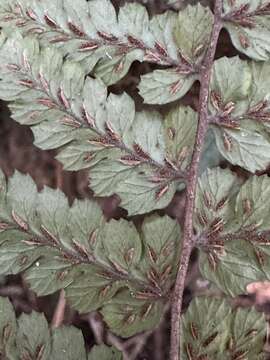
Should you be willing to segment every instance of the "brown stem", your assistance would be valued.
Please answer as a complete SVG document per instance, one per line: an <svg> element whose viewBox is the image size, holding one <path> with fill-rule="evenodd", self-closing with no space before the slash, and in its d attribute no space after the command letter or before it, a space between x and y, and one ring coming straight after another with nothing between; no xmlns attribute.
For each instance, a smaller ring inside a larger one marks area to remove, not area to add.
<svg viewBox="0 0 270 360"><path fill-rule="evenodd" d="M209 48L203 65L201 71L201 86L199 100L199 119L194 150L188 176L187 189L187 199L185 211L184 232L180 262L173 297L171 319L171 349L170 360L180 360L181 358L180 340L181 332L181 312L184 288L190 256L192 250L194 245L193 222L193 215L195 203L196 188L197 184L199 163L205 138L208 128L208 109L209 87L211 72L220 31L222 27L221 17L222 11L222 0L216 0L215 5L215 18Z"/></svg>

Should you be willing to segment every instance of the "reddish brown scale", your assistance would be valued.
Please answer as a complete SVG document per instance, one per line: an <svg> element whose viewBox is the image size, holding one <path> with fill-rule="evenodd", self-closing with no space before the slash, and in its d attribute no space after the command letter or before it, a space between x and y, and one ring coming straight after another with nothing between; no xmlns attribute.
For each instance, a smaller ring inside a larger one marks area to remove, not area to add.
<svg viewBox="0 0 270 360"><path fill-rule="evenodd" d="M160 289L158 282L159 279L156 277L155 273L151 270L147 272L147 278L150 283L155 287L159 289Z"/></svg>
<svg viewBox="0 0 270 360"><path fill-rule="evenodd" d="M193 322L191 322L190 325L190 332L192 336L192 337L194 340L198 340L198 329L195 323Z"/></svg>
<svg viewBox="0 0 270 360"><path fill-rule="evenodd" d="M168 138L169 136L170 140L174 140L176 133L176 132L175 128L169 127L167 130Z"/></svg>
<svg viewBox="0 0 270 360"><path fill-rule="evenodd" d="M190 149L186 146L184 146L180 152L178 153L177 157L177 161L179 165L180 167L189 155L190 151Z"/></svg>
<svg viewBox="0 0 270 360"><path fill-rule="evenodd" d="M36 349L35 358L37 360L41 360L43 357L45 349L45 345L43 343L42 345L38 345Z"/></svg>
<svg viewBox="0 0 270 360"><path fill-rule="evenodd" d="M256 11L256 13L255 11L256 15L269 15L270 13L270 2L269 2L264 5L259 6Z"/></svg>
<svg viewBox="0 0 270 360"><path fill-rule="evenodd" d="M25 79L24 80L20 80L19 83L19 84L28 88L32 88L30 89L34 88L34 84L33 81Z"/></svg>
<svg viewBox="0 0 270 360"><path fill-rule="evenodd" d="M128 249L124 255L124 258L127 264L130 264L132 261L134 257L135 251L135 249L134 248L130 248L129 251Z"/></svg>
<svg viewBox="0 0 270 360"><path fill-rule="evenodd" d="M6 231L9 227L9 224L2 222L0 222L0 232Z"/></svg>
<svg viewBox="0 0 270 360"><path fill-rule="evenodd" d="M161 281L166 281L170 275L172 270L172 266L170 265L168 265L162 273L160 277Z"/></svg>
<svg viewBox="0 0 270 360"><path fill-rule="evenodd" d="M23 68L27 70L27 71L31 71L31 66L29 61L24 51L22 58Z"/></svg>
<svg viewBox="0 0 270 360"><path fill-rule="evenodd" d="M226 151L231 152L232 150L233 145L233 141L231 137L232 136L230 136L225 132L222 133L223 144Z"/></svg>
<svg viewBox="0 0 270 360"><path fill-rule="evenodd" d="M59 101L64 107L65 109L69 109L70 107L69 101L68 100L65 95L64 90L61 88L60 87L57 93L57 96Z"/></svg>
<svg viewBox="0 0 270 360"><path fill-rule="evenodd" d="M140 145L136 143L134 143L133 146L133 148L136 154L140 157L146 160L150 160L151 158L148 153L144 151Z"/></svg>
<svg viewBox="0 0 270 360"><path fill-rule="evenodd" d="M69 21L68 23L68 27L70 31L74 33L76 36L80 37L84 37L86 35L85 32L78 27L73 23Z"/></svg>
<svg viewBox="0 0 270 360"><path fill-rule="evenodd" d="M266 100L262 100L264 101L261 101L250 108L248 112L248 115L250 115L254 113L255 113L255 114L260 112L260 111L265 109L268 105L268 101Z"/></svg>
<svg viewBox="0 0 270 360"><path fill-rule="evenodd" d="M55 246L58 245L59 242L57 237L52 234L44 225L41 225L40 229L42 233L46 238L48 240Z"/></svg>
<svg viewBox="0 0 270 360"><path fill-rule="evenodd" d="M29 7L26 11L26 15L30 18L35 21L36 19L37 21L37 16L34 11L30 8Z"/></svg>
<svg viewBox="0 0 270 360"><path fill-rule="evenodd" d="M201 226L203 226L203 227L207 225L208 224L208 220L205 214L203 213L198 212L197 214L197 218Z"/></svg>
<svg viewBox="0 0 270 360"><path fill-rule="evenodd" d="M105 40L110 42L114 42L118 40L118 38L111 34L110 34L103 32L98 31L97 33L99 36L100 37Z"/></svg>
<svg viewBox="0 0 270 360"><path fill-rule="evenodd" d="M127 270L124 269L121 265L116 262L117 261L110 260L111 263L116 271L121 274L125 276L127 276L129 274Z"/></svg>
<svg viewBox="0 0 270 360"><path fill-rule="evenodd" d="M223 197L217 204L215 209L217 210L215 211L218 211L222 209L224 207L228 200L228 197Z"/></svg>
<svg viewBox="0 0 270 360"><path fill-rule="evenodd" d="M242 26L243 27L250 29L252 29L256 27L256 22L251 18L240 18L235 20L237 24Z"/></svg>
<svg viewBox="0 0 270 360"><path fill-rule="evenodd" d="M218 262L218 260L217 255L213 252L209 252L207 255L207 257L209 265L213 271L217 271L216 270Z"/></svg>
<svg viewBox="0 0 270 360"><path fill-rule="evenodd" d="M232 113L234 111L235 107L235 103L231 101L229 102L224 106L222 115L226 117Z"/></svg>
<svg viewBox="0 0 270 360"><path fill-rule="evenodd" d="M21 218L16 214L14 210L12 210L11 214L14 221L19 227L22 230L26 232L29 230L29 225Z"/></svg>
<svg viewBox="0 0 270 360"><path fill-rule="evenodd" d="M81 115L85 123L89 125L91 128L95 128L96 127L95 120L88 112L85 107L85 105L83 105L83 107L81 109Z"/></svg>
<svg viewBox="0 0 270 360"><path fill-rule="evenodd" d="M112 125L108 120L105 125L105 128L106 132L111 139L116 142L120 142L121 140L120 136L116 133L112 126Z"/></svg>
<svg viewBox="0 0 270 360"><path fill-rule="evenodd" d="M210 99L211 103L216 110L219 111L222 107L222 99L220 94L213 90L214 91L211 91L210 95Z"/></svg>
<svg viewBox="0 0 270 360"><path fill-rule="evenodd" d="M97 236L98 231L97 230L93 230L90 234L89 236L89 240L88 241L91 247L94 248L96 244Z"/></svg>
<svg viewBox="0 0 270 360"><path fill-rule="evenodd" d="M49 39L49 42L52 44L63 42L65 42L69 40L70 39L66 36L58 35L59 36L55 36Z"/></svg>
<svg viewBox="0 0 270 360"><path fill-rule="evenodd" d="M215 332L209 336L202 344L202 345L204 348L209 346L216 338L218 336L218 332Z"/></svg>
<svg viewBox="0 0 270 360"><path fill-rule="evenodd" d="M167 166L173 170L177 171L179 170L175 163L167 157L164 159ZM170 176L171 174L169 173L168 175Z"/></svg>
<svg viewBox="0 0 270 360"><path fill-rule="evenodd" d="M175 244L174 241L167 241L169 242L165 243L161 250L161 255L164 257L168 257L173 252L175 248Z"/></svg>
<svg viewBox="0 0 270 360"><path fill-rule="evenodd" d="M89 143L93 145L97 146L106 147L104 148L112 147L112 145L110 141L111 140L106 137L98 137L100 138L96 138L88 140Z"/></svg>
<svg viewBox="0 0 270 360"><path fill-rule="evenodd" d="M69 271L65 270L61 272L58 272L56 275L57 280L62 281L65 279L68 274L68 272Z"/></svg>
<svg viewBox="0 0 270 360"><path fill-rule="evenodd" d="M137 156L129 155L124 155L126 156L122 156L119 161L123 164L125 165L132 166L136 166L141 164L141 160L136 157Z"/></svg>
<svg viewBox="0 0 270 360"><path fill-rule="evenodd" d="M45 106L49 108L55 108L56 106L56 105L52 100L45 98L40 98L36 100L38 101L37 102L40 104Z"/></svg>
<svg viewBox="0 0 270 360"><path fill-rule="evenodd" d="M148 245L147 250L148 255L150 259L153 263L157 263L156 262L158 258L156 253L152 247Z"/></svg>
<svg viewBox="0 0 270 360"><path fill-rule="evenodd" d="M170 90L169 91L171 95L175 95L181 88L183 84L184 83L180 80L179 80L175 82L170 86Z"/></svg>
<svg viewBox="0 0 270 360"><path fill-rule="evenodd" d="M215 230L219 228L220 226L224 225L224 222L222 218L218 217L214 219L210 225L210 229Z"/></svg>
<svg viewBox="0 0 270 360"><path fill-rule="evenodd" d="M2 338L3 344L7 343L12 333L12 326L9 324L8 324L4 326L3 329Z"/></svg>
<svg viewBox="0 0 270 360"><path fill-rule="evenodd" d="M226 119L221 120L220 125L225 128L232 129L240 130L240 126L239 122L236 121L229 118L224 118Z"/></svg>
<svg viewBox="0 0 270 360"><path fill-rule="evenodd" d="M115 53L116 57L118 55L126 55L130 50L130 46L126 44L123 44L119 45L118 43L118 48L117 48Z"/></svg>
<svg viewBox="0 0 270 360"><path fill-rule="evenodd" d="M259 330L253 329L252 329L247 332L246 333L244 336L247 337L253 337L257 335L258 331Z"/></svg>
<svg viewBox="0 0 270 360"><path fill-rule="evenodd" d="M130 44L137 48L144 49L145 47L144 43L130 35L127 38Z"/></svg>
<svg viewBox="0 0 270 360"><path fill-rule="evenodd" d="M243 206L244 214L248 215L252 212L252 208L251 201L248 199L244 199L243 202Z"/></svg>
<svg viewBox="0 0 270 360"><path fill-rule="evenodd" d="M44 17L44 19L47 25L53 28L57 28L58 26L56 22L47 14L45 14Z"/></svg>
<svg viewBox="0 0 270 360"><path fill-rule="evenodd" d="M20 28L20 27L24 27L27 23L27 21L22 19L20 19L16 21L15 25Z"/></svg>
<svg viewBox="0 0 270 360"><path fill-rule="evenodd" d="M122 59L119 63L114 66L114 72L117 73L121 73L123 71L124 67L124 62Z"/></svg>
<svg viewBox="0 0 270 360"><path fill-rule="evenodd" d="M124 322L125 324L130 325L133 323L134 323L135 319L136 319L136 315L135 314L132 314L128 315L126 318L125 316Z"/></svg>
<svg viewBox="0 0 270 360"><path fill-rule="evenodd" d="M205 191L203 193L203 201L205 205L208 209L211 209L212 207L212 203L213 205L211 195L209 192Z"/></svg>
<svg viewBox="0 0 270 360"><path fill-rule="evenodd" d="M73 239L72 241L74 249L82 256L87 259L89 259L89 254L87 250L84 245L80 244L80 243Z"/></svg>
<svg viewBox="0 0 270 360"><path fill-rule="evenodd" d="M149 305L144 308L141 315L143 321L144 320L147 318L151 311L153 307L153 303L150 303Z"/></svg>
<svg viewBox="0 0 270 360"><path fill-rule="evenodd" d="M18 65L14 64L7 64L6 67L8 70L16 72L20 71L20 67Z"/></svg>
<svg viewBox="0 0 270 360"><path fill-rule="evenodd" d="M82 124L78 121L74 119L67 116L63 117L60 121L61 124L75 128L80 128Z"/></svg>
<svg viewBox="0 0 270 360"><path fill-rule="evenodd" d="M109 285L105 286L102 290L101 288L99 295L101 298L107 297L106 296L108 293L111 287L111 285Z"/></svg>
<svg viewBox="0 0 270 360"><path fill-rule="evenodd" d="M82 43L79 47L79 51L82 52L92 51L98 48L100 46L96 43L92 42L89 41L89 42Z"/></svg>
<svg viewBox="0 0 270 360"><path fill-rule="evenodd" d="M27 32L27 34L42 34L44 31L42 28L38 27L31 27Z"/></svg>
<svg viewBox="0 0 270 360"><path fill-rule="evenodd" d="M166 49L161 43L157 42L155 42L155 48L159 53L161 55L165 57L168 57L168 54Z"/></svg>
<svg viewBox="0 0 270 360"><path fill-rule="evenodd" d="M246 350L241 350L236 352L232 355L231 359L234 360L244 360L246 359L246 355L250 352L248 350L244 351Z"/></svg>
<svg viewBox="0 0 270 360"><path fill-rule="evenodd" d="M243 14L247 13L250 7L250 4L246 3L247 4L243 4L236 9L233 13L232 19L236 18L240 18L238 17L243 16Z"/></svg>
<svg viewBox="0 0 270 360"><path fill-rule="evenodd" d="M93 152L89 152L85 154L83 158L83 162L84 161L89 163L92 159L93 160L95 156L95 153Z"/></svg>
<svg viewBox="0 0 270 360"><path fill-rule="evenodd" d="M107 271L105 270L101 272L97 272L96 275L104 279L111 280L112 280L112 275Z"/></svg>
<svg viewBox="0 0 270 360"><path fill-rule="evenodd" d="M47 81L44 76L40 71L38 77L43 89L48 93L50 89L48 81Z"/></svg>
<svg viewBox="0 0 270 360"><path fill-rule="evenodd" d="M195 360L194 355L194 351L192 345L190 343L186 343L188 344L185 344L185 348L188 359L189 360Z"/></svg>
<svg viewBox="0 0 270 360"><path fill-rule="evenodd" d="M13 15L6 15L0 19L4 22L8 22L16 19L15 18Z"/></svg>
<svg viewBox="0 0 270 360"><path fill-rule="evenodd" d="M264 266L265 264L265 254L260 250L256 248L254 248L254 252L258 262L261 265L259 266Z"/></svg>
<svg viewBox="0 0 270 360"><path fill-rule="evenodd" d="M140 291L135 293L134 297L139 300L145 300L154 299L158 296L157 295L151 292L144 291Z"/></svg>
<svg viewBox="0 0 270 360"><path fill-rule="evenodd" d="M23 257L19 258L19 262L20 266L23 266L27 264L28 260L28 256L24 255L26 256L21 256Z"/></svg>
<svg viewBox="0 0 270 360"><path fill-rule="evenodd" d="M241 33L240 33L238 37L239 39L240 44L242 47L242 48L246 49L250 46L250 42L248 38L248 37Z"/></svg>
<svg viewBox="0 0 270 360"><path fill-rule="evenodd" d="M195 48L194 52L194 56L197 57L201 56L204 52L205 46L205 44L200 44Z"/></svg>
<svg viewBox="0 0 270 360"><path fill-rule="evenodd" d="M178 53L179 55L180 60L182 64L189 68L191 68L191 63L189 59L183 54L179 51Z"/></svg>

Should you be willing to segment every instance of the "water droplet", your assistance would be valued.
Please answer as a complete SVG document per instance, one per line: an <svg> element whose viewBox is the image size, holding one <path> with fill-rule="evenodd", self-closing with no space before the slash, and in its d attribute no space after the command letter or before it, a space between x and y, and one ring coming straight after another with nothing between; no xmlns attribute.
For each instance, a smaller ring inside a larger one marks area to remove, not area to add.
<svg viewBox="0 0 270 360"><path fill-rule="evenodd" d="M38 267L40 266L40 263L38 262L37 261L35 265Z"/></svg>

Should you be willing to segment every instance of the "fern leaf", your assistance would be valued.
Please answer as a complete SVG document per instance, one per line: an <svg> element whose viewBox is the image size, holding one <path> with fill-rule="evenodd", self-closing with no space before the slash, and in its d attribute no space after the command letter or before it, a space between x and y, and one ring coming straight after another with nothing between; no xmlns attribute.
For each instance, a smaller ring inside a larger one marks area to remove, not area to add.
<svg viewBox="0 0 270 360"><path fill-rule="evenodd" d="M0 23L2 27L17 28L25 35L33 34L39 38L44 45L52 44L61 48L65 56L72 60L81 62L87 74L97 64L93 72L108 85L116 82L126 74L132 62L136 60L151 62L174 67L180 65L176 45L172 36L172 31L177 16L170 12L156 17L150 21L146 8L138 4L127 4L121 7L118 16L110 0L95 0L89 2L82 0L77 4L70 0L58 0L53 3L49 0L41 2L37 0L26 1L6 0L0 4Z"/></svg>
<svg viewBox="0 0 270 360"><path fill-rule="evenodd" d="M232 309L226 300L208 297L197 297L191 303L187 311L183 316L183 337L181 341L183 348L183 360L188 360L192 358L213 360L218 359L222 359L227 360L231 359L244 358L248 360L259 359L264 359L263 349L264 339L266 331L265 317L254 309Z"/></svg>
<svg viewBox="0 0 270 360"><path fill-rule="evenodd" d="M229 170L213 169L202 175L199 183L196 204L195 227L198 234L199 247L201 251L200 260L200 268L203 276L213 282L228 295L233 296L245 293L247 285L253 282L266 280L270 280L269 265L269 233L270 229L269 216L270 209L268 202L270 183L268 176L254 176L247 180L241 187L235 176Z"/></svg>
<svg viewBox="0 0 270 360"><path fill-rule="evenodd" d="M100 210L93 201L76 201L70 208L64 195L59 191L46 188L39 193L30 177L16 173L7 184L1 172L0 213L0 273L4 275L21 273L34 291L41 296L50 294L60 289L65 289L67 300L75 308L81 312L87 312L101 308L108 302L116 307L119 291L125 292L125 301L140 307L142 317L147 306L152 309L151 314L157 324L162 314L162 309L167 298L174 279L178 255L174 250L179 244L181 233L177 222L167 217L153 216L143 222L140 234L135 226L125 220L106 223ZM140 328L150 329L146 314L143 320L140 324ZM131 334L136 329L127 322L124 330ZM163 232L154 232L150 238L149 233L153 228L163 229Z"/></svg>
<svg viewBox="0 0 270 360"><path fill-rule="evenodd" d="M86 360L94 359L94 356L98 355L100 360L121 360L122 356L120 352L113 348L104 345L94 346L90 353L87 355L83 336L81 331L72 326L49 329L49 326L43 314L33 312L29 315L23 314L17 319L16 319L14 310L9 300L5 298L0 298L0 326L1 332L0 343L1 357L15 360L36 358L37 359L48 360L52 359L63 360L65 359L70 360Z"/></svg>
<svg viewBox="0 0 270 360"><path fill-rule="evenodd" d="M193 147L197 122L196 115L191 109L185 108L176 109L165 119L165 130L160 116L157 112L135 112L133 101L125 94L118 96L111 94L107 97L107 89L101 81L89 77L85 79L83 71L79 65L69 61L64 61L60 53L53 48L40 48L37 40L30 38L22 38L18 35L6 40L0 52L1 68L0 97L11 102L10 107L14 119L22 124L32 126L36 145L44 149L62 148L57 157L64 165L67 170L77 170L90 167L90 185L97 195L106 196L116 193L120 196L123 206L132 214L144 213L167 206L174 194L178 185L185 181L185 170L189 162ZM172 139L165 142L165 133L166 129L176 133L181 129L175 146L172 151ZM188 134L189 144L184 138ZM184 121L187 114L190 120ZM177 124L178 118L182 122Z"/></svg>

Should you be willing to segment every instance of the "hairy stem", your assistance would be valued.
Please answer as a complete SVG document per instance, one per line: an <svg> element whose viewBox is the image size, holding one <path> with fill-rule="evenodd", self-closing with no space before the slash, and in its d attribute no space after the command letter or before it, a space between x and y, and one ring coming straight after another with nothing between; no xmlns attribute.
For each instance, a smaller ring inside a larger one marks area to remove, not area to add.
<svg viewBox="0 0 270 360"><path fill-rule="evenodd" d="M180 360L181 358L180 340L181 332L181 312L185 280L187 273L190 255L194 245L193 222L193 216L195 204L196 187L197 185L199 163L205 138L208 128L208 109L209 87L211 72L220 31L222 27L221 19L222 7L222 0L215 0L215 19L211 36L210 43L201 71L201 86L199 100L199 119L194 150L188 176L187 189L187 196L185 212L184 231L184 236L182 246L181 256L178 271L174 292L172 305L171 324L171 349L170 360Z"/></svg>

